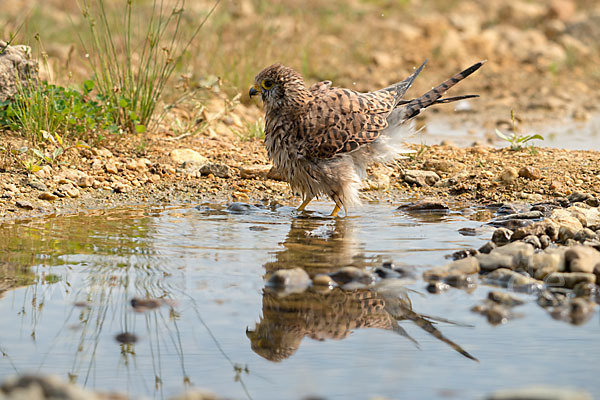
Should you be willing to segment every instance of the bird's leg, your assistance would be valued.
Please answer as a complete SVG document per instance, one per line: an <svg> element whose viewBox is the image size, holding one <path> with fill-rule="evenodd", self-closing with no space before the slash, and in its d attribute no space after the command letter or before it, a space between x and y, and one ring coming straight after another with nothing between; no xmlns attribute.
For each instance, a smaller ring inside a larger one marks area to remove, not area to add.
<svg viewBox="0 0 600 400"><path fill-rule="evenodd" d="M306 197L303 201L301 205L297 208L297 211L304 211L305 207L312 201L313 197Z"/></svg>
<svg viewBox="0 0 600 400"><path fill-rule="evenodd" d="M333 210L330 215L336 217L339 212L341 208L339 204L336 203L336 204Z"/></svg>

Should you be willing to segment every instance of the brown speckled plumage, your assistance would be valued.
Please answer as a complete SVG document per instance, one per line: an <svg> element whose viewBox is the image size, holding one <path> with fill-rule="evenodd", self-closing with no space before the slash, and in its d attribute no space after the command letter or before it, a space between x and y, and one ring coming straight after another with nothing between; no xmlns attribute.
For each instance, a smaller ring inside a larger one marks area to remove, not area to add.
<svg viewBox="0 0 600 400"><path fill-rule="evenodd" d="M337 204L332 214L359 202L358 191L361 179L365 177L365 168L369 162L388 162L403 151L397 142L407 134L403 124L418 114L423 109L433 104L454 101L475 96L462 96L442 99L444 92L482 66L480 62L449 79L420 97L412 100L404 100L403 96L421 71L425 63L406 79L389 87L371 93L360 93L349 89L332 87L330 81L319 82L307 88L301 75L292 69L277 63L266 68L255 77L255 85L250 91L251 95L260 93L264 103L265 113L265 143L269 157L295 191L305 198L300 211L315 197L326 195Z"/></svg>

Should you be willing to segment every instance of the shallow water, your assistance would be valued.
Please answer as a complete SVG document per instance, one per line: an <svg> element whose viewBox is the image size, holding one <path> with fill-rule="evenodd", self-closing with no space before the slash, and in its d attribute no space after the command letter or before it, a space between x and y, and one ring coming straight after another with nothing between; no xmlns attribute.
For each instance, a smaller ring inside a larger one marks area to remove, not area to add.
<svg viewBox="0 0 600 400"><path fill-rule="evenodd" d="M470 292L455 289L436 295L426 292L420 276L424 268L449 262L444 257L459 249L481 246L492 231L478 221L484 213L468 208L445 214L405 214L389 204L369 204L344 219L328 219L329 203L311 203L315 213L298 216L290 207L225 210L223 205L122 209L2 225L0 259L14 285L27 285L1 293L0 377L23 372L54 373L86 387L104 391L115 390L137 397L164 398L197 386L234 399L299 399L312 394L329 399L367 399L377 395L395 398L444 398L477 399L498 388L545 384L583 388L600 398L597 363L600 353L597 315L581 327L554 320L527 294L516 295L531 300L516 310L525 315L495 328L469 309L486 297L491 287L480 284ZM265 288L265 279L276 269L301 266L311 274L329 272L346 265L370 268L390 260L418 277L393 280L394 285L368 289L320 291L314 290L281 296ZM136 313L129 303L134 297L167 298L163 307ZM115 334L133 332L139 340L134 344L118 344ZM477 236L462 236L458 228L478 228ZM432 324L429 316L455 321ZM460 348L479 361L461 355Z"/></svg>
<svg viewBox="0 0 600 400"><path fill-rule="evenodd" d="M540 134L545 140L532 140L523 146L547 147L574 150L600 150L600 115L595 115L585 121L567 120L557 123L531 127L524 126L520 135L531 135ZM453 120L441 117L437 117L426 124L422 131L406 140L416 144L434 145L439 144L443 141L450 142L460 146L471 146L474 142L488 143L488 138L492 138L494 147L508 147L509 143L496 136L493 129L482 128L477 122L468 120Z"/></svg>

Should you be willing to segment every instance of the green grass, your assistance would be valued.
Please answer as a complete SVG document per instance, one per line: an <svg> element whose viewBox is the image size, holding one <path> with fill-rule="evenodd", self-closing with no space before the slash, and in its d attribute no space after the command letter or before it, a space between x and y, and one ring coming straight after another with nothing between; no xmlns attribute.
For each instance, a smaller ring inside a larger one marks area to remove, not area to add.
<svg viewBox="0 0 600 400"><path fill-rule="evenodd" d="M212 12L218 4L218 0L213 7L185 38L182 25L185 12L185 0L177 0L165 3L161 0L153 0L151 12L147 20L137 17L144 14L134 10L133 0L126 0L124 11L120 8L108 9L105 0L80 0L78 3L87 26L88 34L79 36L95 80L98 93L109 103L117 105L113 116L124 131L142 133L151 122L159 100L168 81L174 70Z"/></svg>

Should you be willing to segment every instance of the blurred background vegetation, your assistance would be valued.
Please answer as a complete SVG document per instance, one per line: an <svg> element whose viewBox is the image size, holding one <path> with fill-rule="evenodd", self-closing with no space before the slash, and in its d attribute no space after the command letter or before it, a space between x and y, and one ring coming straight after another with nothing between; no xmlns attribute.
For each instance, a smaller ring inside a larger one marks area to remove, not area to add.
<svg viewBox="0 0 600 400"><path fill-rule="evenodd" d="M246 93L256 73L273 62L282 62L299 70L310 81L330 79L337 85L366 90L382 87L404 78L426 58L430 64L412 90L413 95L426 90L438 81L481 59L489 60L476 79L466 80L455 92L479 92L485 99L475 105L475 110L506 115L507 109L542 110L571 117L595 111L600 84L600 3L592 0L520 0L508 2L497 0L333 0L325 2L313 0L223 0L217 3L212 1L150 0L23 0L5 3L0 18L0 38L32 46L34 55L41 62L40 76L52 84L74 88L99 101L105 101L114 91L118 110L108 118L105 114L106 104L97 117L103 130L140 133L146 130L153 118L176 112L184 106L198 111L215 93L230 100L239 94L242 104L251 105ZM160 93L150 95L150 109L139 108L141 92L126 86L126 82L107 82L99 70L123 66L121 74L155 90L159 84L148 79L146 71L162 62L172 69L170 79L160 82ZM143 50L149 40L152 23L161 12L179 20L165 27L155 45L156 54L149 58ZM103 22L98 13L91 19L83 12L88 4L91 8L103 7L105 30L113 42L110 46L94 44L97 39L91 32L90 26L101 27ZM114 61L112 66L95 65L94 45L104 59ZM190 131L194 126L167 124L166 130ZM197 88L211 89L200 93Z"/></svg>

